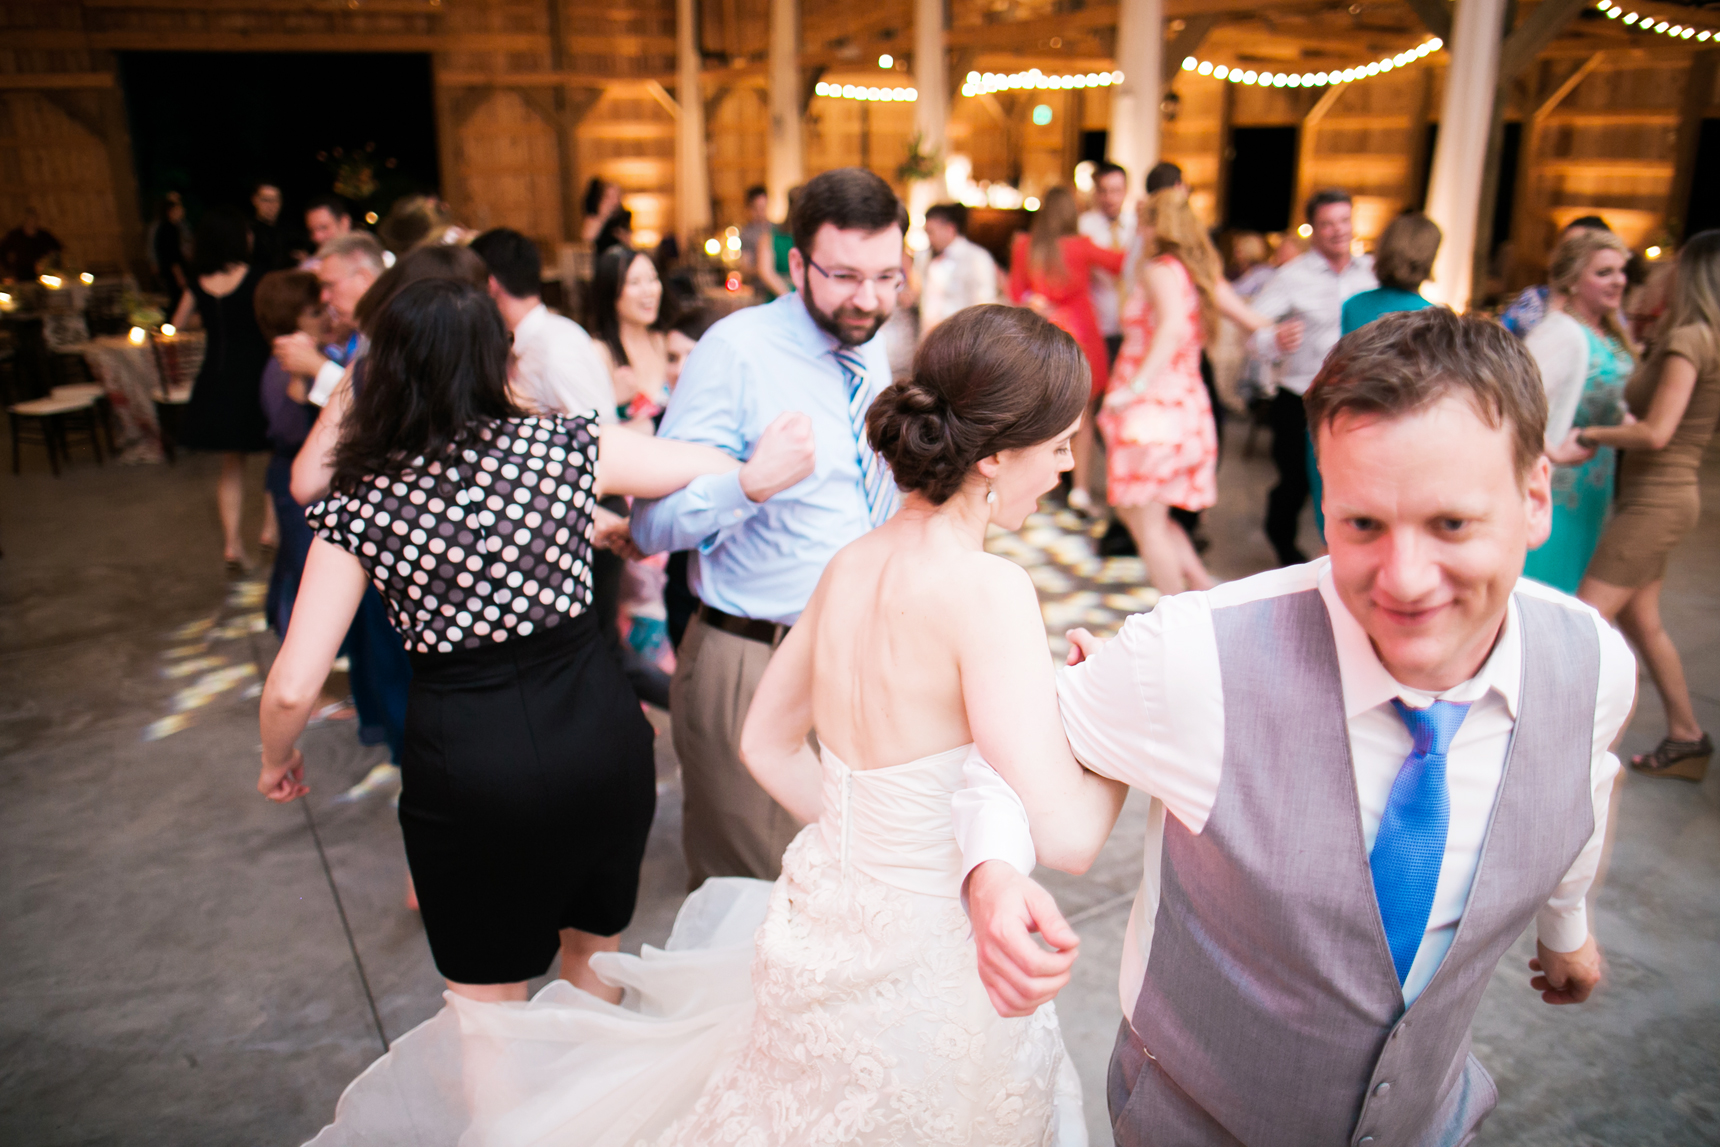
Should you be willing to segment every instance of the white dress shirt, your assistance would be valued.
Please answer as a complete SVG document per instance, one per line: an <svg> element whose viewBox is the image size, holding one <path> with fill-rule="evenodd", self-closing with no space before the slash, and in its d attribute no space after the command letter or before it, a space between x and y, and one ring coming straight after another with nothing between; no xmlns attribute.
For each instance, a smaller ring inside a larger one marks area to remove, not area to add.
<svg viewBox="0 0 1720 1147"><path fill-rule="evenodd" d="M1327 557L1201 591L1168 596L1150 613L1133 616L1095 658L1058 674L1061 716L1076 756L1087 768L1140 789L1152 797L1141 885L1128 924L1118 990L1125 1016L1132 1016L1150 953L1159 897L1164 818L1168 811L1196 835L1204 829L1219 791L1224 753L1223 691L1212 610L1318 588L1332 622L1365 845L1370 852L1396 775L1413 747L1413 738L1390 702L1394 697L1421 709L1437 699L1474 702L1450 747L1447 770L1451 809L1445 854L1427 930L1403 987L1406 1006L1428 985L1450 945L1465 907L1503 773L1521 687L1521 624L1514 599L1494 650L1474 678L1436 695L1402 685L1383 667L1368 637L1336 592ZM1598 868L1617 758L1608 750L1629 714L1635 695L1636 663L1624 639L1593 610L1539 583L1519 578L1515 592L1580 608L1593 619L1599 639L1599 669L1590 768L1594 813L1594 832L1537 917L1540 940L1554 951L1575 951L1589 935L1584 898ZM1032 851L1025 811L1018 797L989 766L969 761L966 789L954 812L965 872L984 860L1003 859L1019 868Z"/></svg>
<svg viewBox="0 0 1720 1147"><path fill-rule="evenodd" d="M1132 251L1135 242L1137 220L1134 211L1125 211L1114 221L1095 208L1081 213L1078 219L1078 231L1100 247L1112 250ZM1121 334L1121 304L1127 291L1122 285L1123 280L1099 268L1093 268L1091 275L1090 294L1101 334L1111 336ZM1130 273L1130 266L1125 266L1125 273Z"/></svg>
<svg viewBox="0 0 1720 1147"><path fill-rule="evenodd" d="M929 248L916 256L916 268L921 285L919 308L921 336L958 311L973 305L996 302L998 295L998 269L990 253L965 237L958 235L941 252L933 254Z"/></svg>
<svg viewBox="0 0 1720 1147"><path fill-rule="evenodd" d="M1546 313L1524 339L1524 346L1536 360L1547 396L1549 410L1545 440L1548 449L1559 446L1572 429L1588 374L1590 347L1589 340L1578 320L1562 310L1555 309Z"/></svg>
<svg viewBox="0 0 1720 1147"><path fill-rule="evenodd" d="M596 421L603 425L617 421L612 380L588 333L574 321L550 312L541 302L522 318L514 330L510 382L515 399L533 413L584 414L596 410Z"/></svg>
<svg viewBox="0 0 1720 1147"><path fill-rule="evenodd" d="M1281 266L1252 299L1252 309L1274 323L1295 315L1306 325L1299 348L1287 356L1278 351L1273 326L1264 327L1253 336L1250 347L1263 361L1278 363L1278 385L1298 395L1305 394L1326 357L1339 338L1342 305L1350 296L1378 287L1371 254L1353 256L1342 271L1335 271L1324 256L1311 250Z"/></svg>

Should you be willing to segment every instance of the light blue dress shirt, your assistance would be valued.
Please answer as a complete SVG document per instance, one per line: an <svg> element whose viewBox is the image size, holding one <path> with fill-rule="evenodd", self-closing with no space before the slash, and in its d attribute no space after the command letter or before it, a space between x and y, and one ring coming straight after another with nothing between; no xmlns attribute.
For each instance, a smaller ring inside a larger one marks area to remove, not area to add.
<svg viewBox="0 0 1720 1147"><path fill-rule="evenodd" d="M810 416L817 446L814 474L763 503L753 503L741 489L737 472L701 477L668 498L634 503L632 536L646 552L690 550L689 579L691 590L709 606L737 616L791 625L798 618L832 555L870 529L855 434L849 419L847 385L831 352L837 341L814 324L798 292L733 314L713 325L688 357L661 424L661 436L711 445L741 459L749 458L763 430L784 411L801 411ZM871 402L892 378L884 339L879 335L860 348Z"/></svg>

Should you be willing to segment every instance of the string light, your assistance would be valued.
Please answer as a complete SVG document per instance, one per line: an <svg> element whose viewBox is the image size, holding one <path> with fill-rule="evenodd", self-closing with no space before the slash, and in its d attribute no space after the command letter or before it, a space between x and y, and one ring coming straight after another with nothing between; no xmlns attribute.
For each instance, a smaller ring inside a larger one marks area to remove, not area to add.
<svg viewBox="0 0 1720 1147"><path fill-rule="evenodd" d="M1442 40L1435 36L1414 48L1364 65L1338 71L1307 73L1281 73L1251 70L1219 64L1189 56L1182 61L1181 70L1230 82L1264 87L1293 88L1311 88L1351 82L1383 74L1419 61L1444 46Z"/></svg>
<svg viewBox="0 0 1720 1147"><path fill-rule="evenodd" d="M867 101L892 102L915 102L918 96L917 89L910 87L895 87L885 88L848 84L827 83L821 81L815 85L815 94L819 96Z"/></svg>
<svg viewBox="0 0 1720 1147"><path fill-rule="evenodd" d="M1601 0L1595 7L1610 19L1621 19L1625 25L1679 39L1695 39L1699 42L1707 42L1712 39L1720 40L1720 33L1704 29L1699 30L1689 26L1674 24L1664 19L1658 20L1651 16L1641 16L1637 12L1628 10L1609 0Z"/></svg>
<svg viewBox="0 0 1720 1147"><path fill-rule="evenodd" d="M960 93L967 97L1007 90L1075 90L1110 86L1122 83L1124 77L1122 71L1061 75L1048 75L1036 68L1023 72L1011 73L969 72Z"/></svg>

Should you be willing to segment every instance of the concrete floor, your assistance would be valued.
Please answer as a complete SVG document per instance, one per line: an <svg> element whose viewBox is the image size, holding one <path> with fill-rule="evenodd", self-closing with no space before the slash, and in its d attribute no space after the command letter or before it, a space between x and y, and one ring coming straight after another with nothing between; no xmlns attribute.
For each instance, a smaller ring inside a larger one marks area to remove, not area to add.
<svg viewBox="0 0 1720 1147"><path fill-rule="evenodd" d="M387 792L344 796L382 756L357 744L350 723L314 727L304 739L312 797L285 809L256 795L256 689L274 643L260 628L260 586L224 582L212 496L215 460L192 458L175 467L98 468L82 460L56 481L33 455L21 476L0 481L0 945L0 1144L299 1144L328 1119L342 1088L395 1037L438 1009L440 988L416 916L403 907L404 858ZM1503 962L1476 1022L1476 1052L1498 1080L1502 1097L1482 1144L1720 1144L1720 779L1697 786L1632 778L1624 789L1611 867L1595 908L1612 980L1588 1006L1552 1010L1526 987L1527 941ZM1045 875L1084 937L1082 961L1058 1008L1087 1089L1094 1143L1109 1143L1101 1085L1117 1018L1115 975L1129 897L1138 878L1143 802L1133 800L1099 863L1085 878ZM1720 548L1720 465L1705 472L1707 515L1673 562L1665 603L1707 727L1720 733L1720 613L1714 569ZM1092 562L1065 517L1046 513L1006 549L1036 570L1051 625L1112 623L1127 603L1129 564ZM679 796L667 736L659 736L660 802L628 949L665 939L685 881L678 848ZM1256 526L1269 464L1242 458L1232 434L1219 507L1209 514L1214 572L1232 578L1264 567L1271 556ZM1649 749L1663 730L1653 688L1645 691L1625 751Z"/></svg>

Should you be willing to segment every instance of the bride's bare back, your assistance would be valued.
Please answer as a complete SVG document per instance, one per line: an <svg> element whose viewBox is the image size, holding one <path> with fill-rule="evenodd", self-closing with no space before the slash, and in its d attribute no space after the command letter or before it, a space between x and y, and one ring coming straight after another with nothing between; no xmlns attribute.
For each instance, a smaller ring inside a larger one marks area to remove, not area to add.
<svg viewBox="0 0 1720 1147"><path fill-rule="evenodd" d="M977 602L1014 605L1015 623L1039 624L1036 602L1008 590L1026 575L1004 559L963 547L937 515L911 515L911 511L838 552L801 622L812 630L812 720L819 740L853 769L872 769L908 762L974 741L962 687L962 651L984 637L971 631L984 623L975 608ZM1030 665L1019 668L1050 684L1050 659L1042 650L1042 673Z"/></svg>
<svg viewBox="0 0 1720 1147"><path fill-rule="evenodd" d="M810 823L822 812L822 773L807 734L855 771L889 768L973 743L1027 804L1042 861L1071 856L1083 868L1120 807L1121 789L1083 772L1071 754L1057 713L1054 671L1033 584L1023 569L983 551L988 527L1017 529L1070 463L1070 446L1089 389L1085 358L1070 337L1028 311L987 305L959 312L930 335L916 359L914 379L885 389L870 415L872 444L890 464L904 493L902 509L888 522L839 551L761 680L742 732L740 752L759 783L793 815Z"/></svg>

